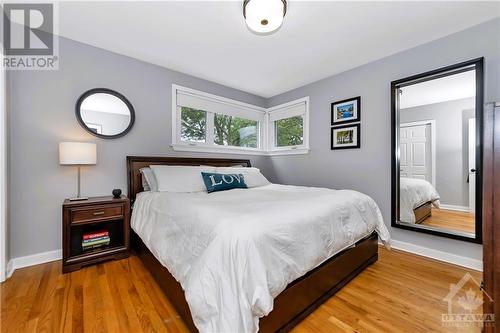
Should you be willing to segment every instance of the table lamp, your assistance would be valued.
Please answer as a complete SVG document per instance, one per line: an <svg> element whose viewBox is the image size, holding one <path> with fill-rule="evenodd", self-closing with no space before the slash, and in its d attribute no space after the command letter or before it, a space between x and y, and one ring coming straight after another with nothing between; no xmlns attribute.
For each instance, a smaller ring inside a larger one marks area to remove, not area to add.
<svg viewBox="0 0 500 333"><path fill-rule="evenodd" d="M59 145L59 159L60 165L69 165L78 166L78 178L77 197L69 199L70 201L87 200L89 197L81 197L81 165L95 165L97 158L96 143L68 142L61 142Z"/></svg>

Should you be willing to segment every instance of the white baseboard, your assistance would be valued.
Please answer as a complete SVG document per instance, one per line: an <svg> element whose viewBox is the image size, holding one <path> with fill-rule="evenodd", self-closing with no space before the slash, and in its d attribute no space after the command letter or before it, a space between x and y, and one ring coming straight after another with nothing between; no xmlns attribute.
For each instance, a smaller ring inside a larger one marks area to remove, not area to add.
<svg viewBox="0 0 500 333"><path fill-rule="evenodd" d="M483 271L483 262L480 260L473 259L433 249L427 248L413 244L396 240L392 240L391 243L392 248L430 258L479 271ZM11 259L7 265L7 270L6 274L7 278L10 278L15 270L21 268L40 264L62 259L62 250L55 250L18 258Z"/></svg>
<svg viewBox="0 0 500 333"><path fill-rule="evenodd" d="M440 203L439 207L441 208L439 209L453 210L458 211L469 212L469 208L468 206L464 206L452 205L444 204Z"/></svg>
<svg viewBox="0 0 500 333"><path fill-rule="evenodd" d="M479 271L483 272L483 264L482 260L479 260L461 256L441 251L424 247L417 245L405 242L395 240L391 240L391 244L392 248L426 257L452 264Z"/></svg>
<svg viewBox="0 0 500 333"><path fill-rule="evenodd" d="M6 271L6 278L10 278L12 275L14 271L13 262L13 260L9 260L7 264Z"/></svg>
<svg viewBox="0 0 500 333"><path fill-rule="evenodd" d="M62 250L53 250L55 251L50 251L36 254L22 257L14 258L10 260L7 265L7 278L9 278L14 272L17 269L53 261L62 259Z"/></svg>

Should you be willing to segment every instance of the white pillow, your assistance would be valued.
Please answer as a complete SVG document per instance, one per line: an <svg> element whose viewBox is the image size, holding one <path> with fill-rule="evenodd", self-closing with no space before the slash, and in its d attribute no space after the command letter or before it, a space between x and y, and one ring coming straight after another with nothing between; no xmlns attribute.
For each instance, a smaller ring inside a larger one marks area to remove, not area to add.
<svg viewBox="0 0 500 333"><path fill-rule="evenodd" d="M260 171L258 168L252 167L217 167L215 172L223 174L243 174L245 182L248 188L263 186L270 184L270 183Z"/></svg>
<svg viewBox="0 0 500 333"><path fill-rule="evenodd" d="M142 172L141 171L141 176L143 191L151 191L151 190L147 181L146 178Z"/></svg>
<svg viewBox="0 0 500 333"><path fill-rule="evenodd" d="M158 191L173 192L198 192L207 191L202 177L201 172L215 172L216 167L204 166L176 166L152 165L150 167L155 175L158 186Z"/></svg>
<svg viewBox="0 0 500 333"><path fill-rule="evenodd" d="M155 175L154 174L150 167L144 167L146 168L141 168L140 171L142 175L142 183L144 191L150 191L157 192L158 190L158 186Z"/></svg>

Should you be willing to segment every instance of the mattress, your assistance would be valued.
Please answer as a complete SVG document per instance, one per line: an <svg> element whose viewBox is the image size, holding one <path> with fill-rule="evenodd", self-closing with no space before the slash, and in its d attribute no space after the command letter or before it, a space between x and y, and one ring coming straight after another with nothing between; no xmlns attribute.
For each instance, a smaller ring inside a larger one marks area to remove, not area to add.
<svg viewBox="0 0 500 333"><path fill-rule="evenodd" d="M272 311L274 298L291 282L313 269L337 253L376 231L383 242L388 244L390 237L377 204L369 197L357 191L277 185L270 185L249 189L237 189L208 194L204 192L194 193L146 192L138 194L134 206L131 222L132 227L152 253L169 271L182 286L195 324L200 332L257 332L259 319Z"/></svg>
<svg viewBox="0 0 500 333"><path fill-rule="evenodd" d="M437 208L439 208L439 201L440 197L437 191L432 184L425 180L419 179L401 177L400 182L400 221L411 223L415 223L416 221L415 215L413 210L425 203L430 202Z"/></svg>

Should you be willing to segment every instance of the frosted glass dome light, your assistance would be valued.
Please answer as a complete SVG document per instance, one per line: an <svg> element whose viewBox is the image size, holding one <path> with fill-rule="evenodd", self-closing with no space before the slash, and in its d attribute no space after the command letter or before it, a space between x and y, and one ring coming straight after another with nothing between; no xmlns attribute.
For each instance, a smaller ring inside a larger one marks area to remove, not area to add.
<svg viewBox="0 0 500 333"><path fill-rule="evenodd" d="M287 8L286 0L245 0L243 6L243 12L248 28L252 31L258 34L270 34L276 31L281 27Z"/></svg>

